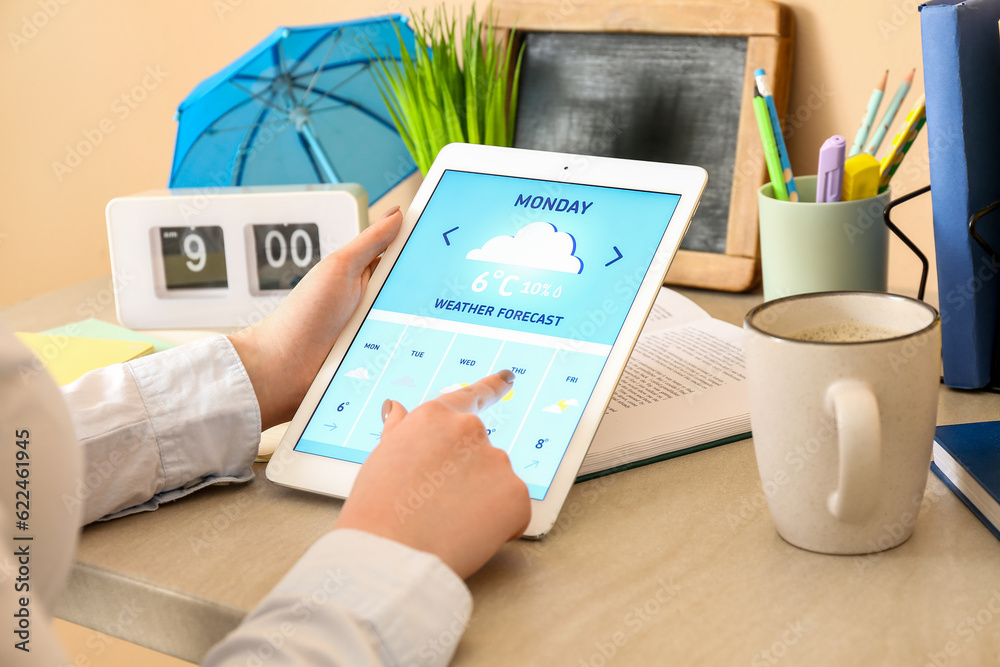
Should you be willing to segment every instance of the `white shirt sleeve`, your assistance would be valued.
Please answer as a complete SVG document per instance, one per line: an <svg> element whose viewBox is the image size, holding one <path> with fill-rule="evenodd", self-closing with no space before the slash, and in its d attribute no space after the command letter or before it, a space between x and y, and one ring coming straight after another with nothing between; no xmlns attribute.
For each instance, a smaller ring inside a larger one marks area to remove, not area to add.
<svg viewBox="0 0 1000 667"><path fill-rule="evenodd" d="M239 357L225 336L218 336L89 373L63 389L83 452L84 472L72 494L63 495L83 505L84 523L150 510L212 483L249 481L260 435L260 414L254 390ZM237 629L209 653L204 665L447 665L471 616L472 598L464 582L437 557L358 530L334 530L315 543Z"/></svg>
<svg viewBox="0 0 1000 667"><path fill-rule="evenodd" d="M213 483L250 481L260 436L260 414L252 384L235 350L225 336L217 335L129 362L93 371L62 389L83 451L84 471L75 489L64 497L64 502L83 504L83 523L150 510Z"/></svg>
<svg viewBox="0 0 1000 667"><path fill-rule="evenodd" d="M246 619L208 654L202 663L204 667L229 667L260 664L276 667L307 665L311 667L379 665L433 666L449 664L472 611L472 597L464 582L437 557L362 531L342 529L333 531L317 541Z"/></svg>

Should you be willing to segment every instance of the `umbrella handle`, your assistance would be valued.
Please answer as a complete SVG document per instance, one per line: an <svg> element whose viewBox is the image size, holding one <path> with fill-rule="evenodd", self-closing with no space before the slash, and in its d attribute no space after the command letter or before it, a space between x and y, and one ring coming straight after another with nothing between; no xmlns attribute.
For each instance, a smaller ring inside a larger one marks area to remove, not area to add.
<svg viewBox="0 0 1000 667"><path fill-rule="evenodd" d="M334 169L327 156L325 151L316 137L310 123L308 121L301 123L296 123L296 128L302 138L304 139L315 162L327 182L335 184L342 182Z"/></svg>

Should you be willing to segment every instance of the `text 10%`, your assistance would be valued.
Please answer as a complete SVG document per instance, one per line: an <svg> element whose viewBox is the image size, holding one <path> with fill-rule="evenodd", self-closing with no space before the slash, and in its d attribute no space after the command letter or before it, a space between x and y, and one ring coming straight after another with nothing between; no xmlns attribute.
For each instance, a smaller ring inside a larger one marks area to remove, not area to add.
<svg viewBox="0 0 1000 667"><path fill-rule="evenodd" d="M562 286L558 285L554 287L550 284L528 280L522 281L518 275L505 275L504 270L495 270L491 276L497 280L501 280L498 291L501 296L510 296L516 292L511 290L517 290L517 294L538 295L545 297L559 298L562 291ZM476 277L471 286L472 290L477 293L485 291L489 285L488 278L491 272L487 271Z"/></svg>

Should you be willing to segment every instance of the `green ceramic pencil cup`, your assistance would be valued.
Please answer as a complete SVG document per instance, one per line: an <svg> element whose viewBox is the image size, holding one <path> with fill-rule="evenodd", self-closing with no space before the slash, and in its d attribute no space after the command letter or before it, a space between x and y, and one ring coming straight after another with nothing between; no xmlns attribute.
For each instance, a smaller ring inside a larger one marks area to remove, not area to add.
<svg viewBox="0 0 1000 667"><path fill-rule="evenodd" d="M845 290L886 291L888 267L888 230L883 221L883 210L890 200L890 190L867 199L830 203L815 203L816 175L795 178L800 202L777 201L770 183L761 187L758 192L762 272L765 301L796 294Z"/></svg>

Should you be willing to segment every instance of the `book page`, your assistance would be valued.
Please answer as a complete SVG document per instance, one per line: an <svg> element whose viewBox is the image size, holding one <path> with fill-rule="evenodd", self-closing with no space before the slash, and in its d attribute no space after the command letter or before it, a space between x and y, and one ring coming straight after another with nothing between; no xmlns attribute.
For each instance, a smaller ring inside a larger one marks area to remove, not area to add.
<svg viewBox="0 0 1000 667"><path fill-rule="evenodd" d="M675 291L665 287L661 287L648 316L641 335L654 331L702 319L709 319L710 315L693 301Z"/></svg>
<svg viewBox="0 0 1000 667"><path fill-rule="evenodd" d="M740 328L719 320L709 319L642 334L624 371L591 447L591 453L619 448L631 443L679 431L707 427L716 422L748 414L743 349L743 333Z"/></svg>
<svg viewBox="0 0 1000 667"><path fill-rule="evenodd" d="M708 321L667 329L652 333L639 339L619 382L608 409L608 413L702 392L734 382L742 382L745 378L741 330L727 323L720 327Z"/></svg>

